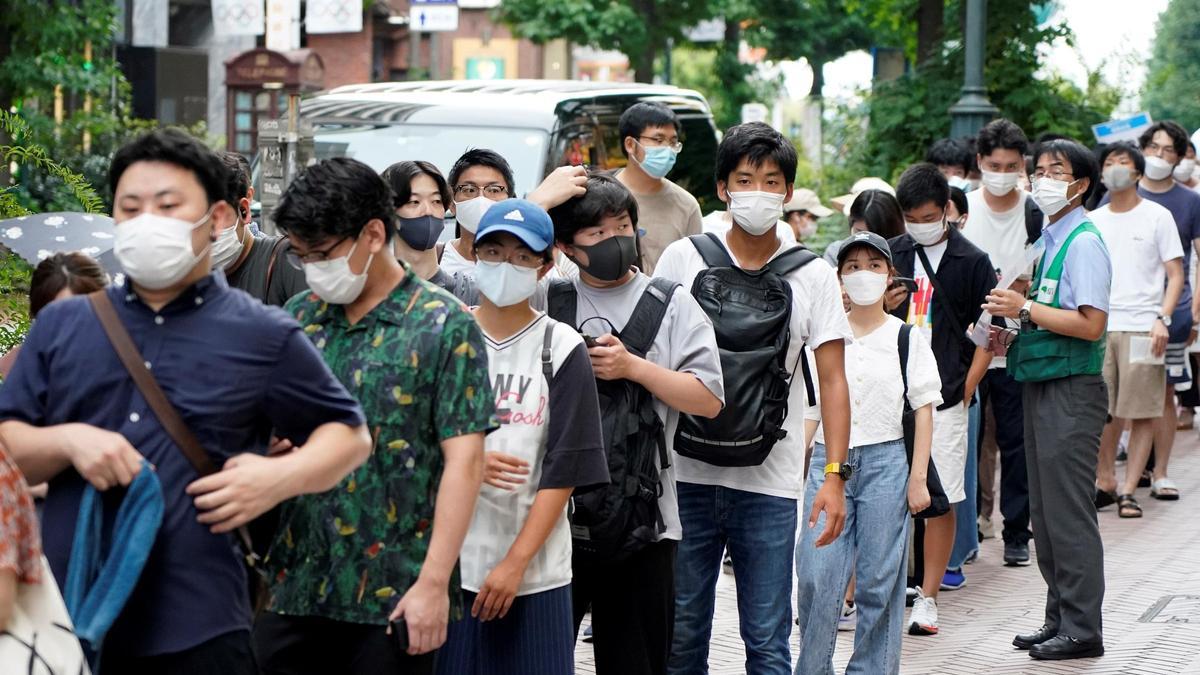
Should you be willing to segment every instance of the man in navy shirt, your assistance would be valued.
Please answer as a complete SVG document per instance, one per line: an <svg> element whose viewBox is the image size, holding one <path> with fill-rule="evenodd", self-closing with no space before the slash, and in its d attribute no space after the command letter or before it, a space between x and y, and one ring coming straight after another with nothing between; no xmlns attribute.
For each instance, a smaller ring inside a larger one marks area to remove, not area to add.
<svg viewBox="0 0 1200 675"><path fill-rule="evenodd" d="M115 253L129 279L107 291L117 313L168 398L221 470L202 479L170 438L124 369L86 297L55 303L40 314L0 395L0 437L30 483L50 482L43 519L44 548L59 584L64 584L80 498L87 482L104 492L108 519L145 458L157 471L166 504L161 528L134 592L104 642L101 673L255 673L245 570L230 533L280 502L297 495L328 490L365 459L371 445L360 408L325 365L319 354L291 317L227 286L223 274L213 273L209 250L221 231L234 225L236 214L224 198L225 170L216 154L180 131L151 132L118 151L110 169L116 227ZM272 432L299 448L292 453L263 457Z"/></svg>

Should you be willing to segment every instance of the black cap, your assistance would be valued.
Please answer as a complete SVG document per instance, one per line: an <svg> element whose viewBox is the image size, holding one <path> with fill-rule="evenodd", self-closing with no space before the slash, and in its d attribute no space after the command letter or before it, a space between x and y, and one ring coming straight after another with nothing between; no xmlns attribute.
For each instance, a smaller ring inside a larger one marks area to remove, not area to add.
<svg viewBox="0 0 1200 675"><path fill-rule="evenodd" d="M850 251L861 246L869 247L878 251L885 257L890 265L892 261L892 255L887 241L880 235L867 231L861 231L854 233L843 241L842 245L837 254L837 266L840 268Z"/></svg>

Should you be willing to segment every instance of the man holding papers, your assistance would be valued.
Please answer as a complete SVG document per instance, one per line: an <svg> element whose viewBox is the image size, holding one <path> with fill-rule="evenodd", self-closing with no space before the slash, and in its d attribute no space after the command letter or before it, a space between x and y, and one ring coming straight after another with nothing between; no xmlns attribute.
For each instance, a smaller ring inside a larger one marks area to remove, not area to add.
<svg viewBox="0 0 1200 675"><path fill-rule="evenodd" d="M1138 149L1128 142L1109 145L1101 155L1102 177L1112 201L1090 215L1103 237L1111 255L1113 272L1104 374L1108 390L1108 411L1110 418L1102 436L1097 474L1096 506L1103 507L1119 501L1119 517L1136 518L1143 514L1133 495L1147 462L1153 438L1155 420L1162 416L1166 386L1166 372L1163 359L1172 315L1184 287L1183 250L1171 213L1164 207L1139 195L1136 187L1146 163ZM1115 469L1116 445L1126 419L1132 422L1124 484L1118 486Z"/></svg>

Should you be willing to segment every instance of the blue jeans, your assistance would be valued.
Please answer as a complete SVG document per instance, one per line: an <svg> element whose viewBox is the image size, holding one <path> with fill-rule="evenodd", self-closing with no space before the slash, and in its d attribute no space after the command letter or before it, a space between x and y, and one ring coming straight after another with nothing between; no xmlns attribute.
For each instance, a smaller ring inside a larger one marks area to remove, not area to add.
<svg viewBox="0 0 1200 675"><path fill-rule="evenodd" d="M902 440L850 449L848 463L855 471L846 485L846 520L843 532L833 543L819 549L814 545L824 526L825 517L820 515L816 528L804 527L796 552L798 585L797 612L801 642L795 675L832 674L838 620L847 584L853 570L856 578L855 600L858 616L853 651L846 673L899 674L905 601L908 531L911 521L907 507L908 464ZM813 449L804 501L808 513L819 487L825 482L826 448L818 442Z"/></svg>
<svg viewBox="0 0 1200 675"><path fill-rule="evenodd" d="M978 447L980 438L981 406L976 399L970 407L968 413L968 448L965 468L966 476L964 484L965 492L965 500L954 505L956 520L956 529L954 542L947 568L959 570L968 558L979 549L977 516L978 508L977 498L979 474L978 467Z"/></svg>
<svg viewBox="0 0 1200 675"><path fill-rule="evenodd" d="M676 556L676 598L674 634L668 672L674 675L702 675L708 672L708 656L714 608L716 582L720 571L723 551L727 546L734 568L741 636L746 648L746 673L788 675L791 669L789 643L792 622L790 602L797 509L796 500L721 487L678 482L678 501L683 534Z"/></svg>

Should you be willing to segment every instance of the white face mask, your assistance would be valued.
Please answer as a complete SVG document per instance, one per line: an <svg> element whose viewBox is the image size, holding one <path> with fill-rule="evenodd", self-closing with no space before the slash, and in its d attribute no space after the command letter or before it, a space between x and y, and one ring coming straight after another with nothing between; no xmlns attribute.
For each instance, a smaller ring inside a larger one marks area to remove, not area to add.
<svg viewBox="0 0 1200 675"><path fill-rule="evenodd" d="M367 278L367 273L373 260L373 252L369 257L362 274L355 274L350 270L349 261L359 243L358 239L346 255L335 259L304 264L305 279L312 291L326 303L341 305L350 304L358 298L364 288Z"/></svg>
<svg viewBox="0 0 1200 675"><path fill-rule="evenodd" d="M505 307L517 304L531 297L536 292L538 281L538 270L534 268L524 268L505 262L487 262L477 259L475 269L475 280L479 291L498 307Z"/></svg>
<svg viewBox="0 0 1200 675"><path fill-rule="evenodd" d="M734 192L730 191L729 196L729 210L735 224L739 226L749 234L757 236L762 235L772 230L777 224L782 213L785 195L774 193L758 191L750 191Z"/></svg>
<svg viewBox="0 0 1200 675"><path fill-rule="evenodd" d="M1134 180L1132 175L1132 171L1128 166L1114 164L1105 168L1102 173L1102 180L1105 186L1112 192L1119 192L1129 188L1134 185Z"/></svg>
<svg viewBox="0 0 1200 675"><path fill-rule="evenodd" d="M805 240L815 235L818 230L818 226L816 222L806 219L799 229L798 238L802 240Z"/></svg>
<svg viewBox="0 0 1200 675"><path fill-rule="evenodd" d="M861 306L873 305L881 299L886 289L887 281L887 275L867 270L862 270L851 274L843 275L841 280L844 288L852 303Z"/></svg>
<svg viewBox="0 0 1200 675"><path fill-rule="evenodd" d="M997 197L1002 197L1010 193L1019 183L1021 174L1014 172L1001 173L1001 172L982 171L981 183L987 191Z"/></svg>
<svg viewBox="0 0 1200 675"><path fill-rule="evenodd" d="M1145 157L1145 176L1151 180L1156 181L1163 180L1172 175L1173 167L1165 160L1160 157L1149 155Z"/></svg>
<svg viewBox="0 0 1200 675"><path fill-rule="evenodd" d="M1068 182L1051 178L1047 175L1034 181L1031 197L1040 209L1048 216L1056 215L1068 206L1070 201L1067 197L1068 188L1077 181Z"/></svg>
<svg viewBox="0 0 1200 675"><path fill-rule="evenodd" d="M916 223L905 221L906 230L919 245L926 246L935 245L942 237L946 226L945 219L929 223Z"/></svg>
<svg viewBox="0 0 1200 675"><path fill-rule="evenodd" d="M455 202L455 214L456 222L464 229L472 233L476 231L479 223L483 216L495 202L483 195L474 198L463 202Z"/></svg>
<svg viewBox="0 0 1200 675"><path fill-rule="evenodd" d="M199 221L193 222L152 213L143 213L116 226L114 255L125 273L137 284L149 290L162 290L177 283L189 274L208 253L211 246L207 246L199 254L193 253L192 232L210 219L214 205Z"/></svg>
<svg viewBox="0 0 1200 675"><path fill-rule="evenodd" d="M213 269L227 269L240 257L244 249L244 242L238 239L237 232L237 225L222 230L212 248Z"/></svg>
<svg viewBox="0 0 1200 675"><path fill-rule="evenodd" d="M1173 176L1176 181L1183 182L1190 181L1195 171L1197 164L1195 159L1182 159L1173 172Z"/></svg>

